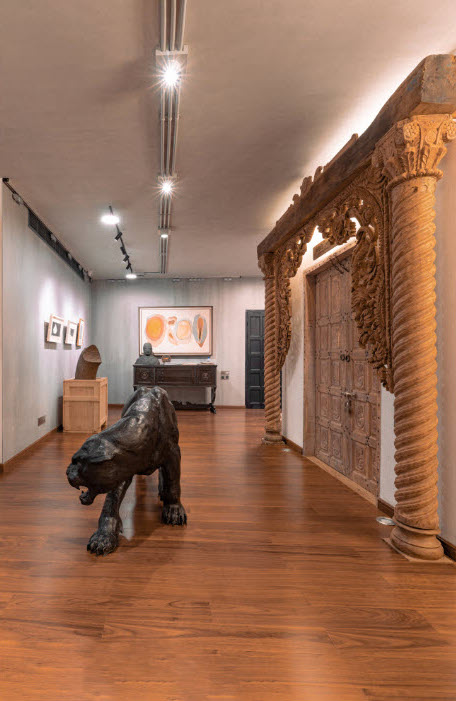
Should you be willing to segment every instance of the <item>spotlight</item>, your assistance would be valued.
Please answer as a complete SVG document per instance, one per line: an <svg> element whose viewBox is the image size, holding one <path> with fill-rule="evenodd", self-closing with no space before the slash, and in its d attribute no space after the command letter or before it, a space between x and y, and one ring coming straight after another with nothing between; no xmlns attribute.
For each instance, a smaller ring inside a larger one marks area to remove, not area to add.
<svg viewBox="0 0 456 701"><path fill-rule="evenodd" d="M125 254L124 259L123 257L123 262L125 262L129 260L129 258L128 254Z"/></svg>
<svg viewBox="0 0 456 701"><path fill-rule="evenodd" d="M124 245L122 243L120 247L120 249L123 256L127 255L127 252Z"/></svg>
<svg viewBox="0 0 456 701"><path fill-rule="evenodd" d="M167 65L163 71L162 76L162 81L166 87L172 88L176 86L180 78L180 65L176 61L172 61Z"/></svg>
<svg viewBox="0 0 456 701"><path fill-rule="evenodd" d="M173 185L172 181L168 180L166 180L162 182L161 187L162 194L167 195L173 194L172 193L173 189Z"/></svg>
<svg viewBox="0 0 456 701"><path fill-rule="evenodd" d="M120 239L122 236L123 235L121 231L119 230L116 236L115 235L115 239L116 241Z"/></svg>
<svg viewBox="0 0 456 701"><path fill-rule="evenodd" d="M129 272L124 276L128 279L136 279L137 277L137 275L136 274L132 272Z"/></svg>
<svg viewBox="0 0 456 701"><path fill-rule="evenodd" d="M161 238L166 239L168 238L168 233L166 232L164 232L160 234Z"/></svg>
<svg viewBox="0 0 456 701"><path fill-rule="evenodd" d="M12 195L12 199L19 205L25 204L22 198L17 192L13 192Z"/></svg>
<svg viewBox="0 0 456 701"><path fill-rule="evenodd" d="M106 214L101 217L101 222L106 225L115 225L119 223L120 222L120 218L116 215L112 213L108 213L110 214Z"/></svg>

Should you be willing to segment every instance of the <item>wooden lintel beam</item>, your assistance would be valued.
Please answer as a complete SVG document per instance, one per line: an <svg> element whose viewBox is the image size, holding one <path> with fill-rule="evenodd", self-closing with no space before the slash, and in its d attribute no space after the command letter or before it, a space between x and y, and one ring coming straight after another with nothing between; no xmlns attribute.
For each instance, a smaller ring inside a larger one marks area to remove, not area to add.
<svg viewBox="0 0 456 701"><path fill-rule="evenodd" d="M364 133L336 158L330 164L318 177L309 188L281 218L273 229L257 247L258 257L273 251L291 236L298 232L305 223L336 196L368 163L376 144L390 129L396 122L414 115L447 113L452 114L456 111L456 57L450 54L428 56L418 65L393 94Z"/></svg>

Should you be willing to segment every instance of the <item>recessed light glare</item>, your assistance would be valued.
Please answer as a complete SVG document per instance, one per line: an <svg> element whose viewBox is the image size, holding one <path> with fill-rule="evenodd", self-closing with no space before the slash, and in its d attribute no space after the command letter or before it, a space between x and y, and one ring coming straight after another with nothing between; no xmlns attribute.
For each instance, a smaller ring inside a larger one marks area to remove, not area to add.
<svg viewBox="0 0 456 701"><path fill-rule="evenodd" d="M162 193L167 195L172 193L173 188L173 184L171 180L167 180L162 182L161 187Z"/></svg>
<svg viewBox="0 0 456 701"><path fill-rule="evenodd" d="M106 214L101 217L101 222L105 224L106 225L113 225L113 226L119 223L120 222L120 218L116 215L112 213L108 213L110 214Z"/></svg>
<svg viewBox="0 0 456 701"><path fill-rule="evenodd" d="M165 232L160 234L161 238L165 239L168 238L168 233Z"/></svg>
<svg viewBox="0 0 456 701"><path fill-rule="evenodd" d="M128 279L136 279L137 277L138 276L134 273L129 272L128 274L127 272L125 277Z"/></svg>
<svg viewBox="0 0 456 701"><path fill-rule="evenodd" d="M175 61L171 61L166 67L163 72L163 83L168 87L175 87L179 81L180 75L180 65Z"/></svg>

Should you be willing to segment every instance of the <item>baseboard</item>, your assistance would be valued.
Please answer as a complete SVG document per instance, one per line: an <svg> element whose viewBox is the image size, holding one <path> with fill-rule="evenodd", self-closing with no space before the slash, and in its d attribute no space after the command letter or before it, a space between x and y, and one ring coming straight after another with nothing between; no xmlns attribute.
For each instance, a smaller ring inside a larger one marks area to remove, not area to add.
<svg viewBox="0 0 456 701"><path fill-rule="evenodd" d="M456 546L440 536L437 536L440 541L442 544L445 555L449 558L454 561L456 561Z"/></svg>
<svg viewBox="0 0 456 701"><path fill-rule="evenodd" d="M282 438L285 443L290 447L290 449L302 456L303 452L303 450L300 446L289 439L282 435Z"/></svg>
<svg viewBox="0 0 456 701"><path fill-rule="evenodd" d="M22 458L30 451L53 434L59 431L63 427L59 426L52 429L48 432L35 441L5 462L0 464L0 472L3 472L4 469L10 467L13 463Z"/></svg>
<svg viewBox="0 0 456 701"><path fill-rule="evenodd" d="M385 501L380 498L378 498L377 503L377 507L381 512L390 517L394 516L394 508L392 505Z"/></svg>
<svg viewBox="0 0 456 701"><path fill-rule="evenodd" d="M216 404L214 405L217 410L220 409L248 409L244 406L246 405L220 405Z"/></svg>
<svg viewBox="0 0 456 701"><path fill-rule="evenodd" d="M220 405L216 404L215 407L217 409L246 409L245 405ZM109 402L108 408L113 409L123 408L124 404L110 403Z"/></svg>
<svg viewBox="0 0 456 701"><path fill-rule="evenodd" d="M314 456L306 456L306 458L335 478L350 489L355 492L373 505L377 506L377 497L366 490L330 466L326 465L325 463Z"/></svg>

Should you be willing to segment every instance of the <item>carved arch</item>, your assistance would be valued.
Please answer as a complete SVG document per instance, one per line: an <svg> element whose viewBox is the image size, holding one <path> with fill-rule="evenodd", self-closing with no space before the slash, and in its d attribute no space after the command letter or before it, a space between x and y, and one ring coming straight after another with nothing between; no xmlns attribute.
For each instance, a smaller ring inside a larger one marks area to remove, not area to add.
<svg viewBox="0 0 456 701"><path fill-rule="evenodd" d="M388 390L393 391L391 359L389 276L386 234L387 228L387 208L385 182L377 170L371 168L348 187L324 209L289 242L276 251L277 264L276 269L277 283L277 315L278 327L276 353L276 370L280 371L285 361L291 342L291 296L290 279L296 274L313 233L316 227L325 239L336 245L344 244L356 235L356 243L353 253L352 282L352 307L359 334L359 343L368 350L368 360L377 370L380 380Z"/></svg>

